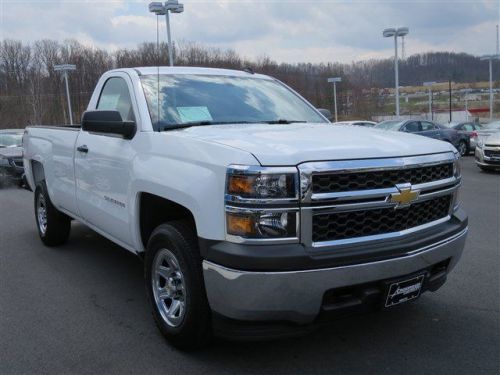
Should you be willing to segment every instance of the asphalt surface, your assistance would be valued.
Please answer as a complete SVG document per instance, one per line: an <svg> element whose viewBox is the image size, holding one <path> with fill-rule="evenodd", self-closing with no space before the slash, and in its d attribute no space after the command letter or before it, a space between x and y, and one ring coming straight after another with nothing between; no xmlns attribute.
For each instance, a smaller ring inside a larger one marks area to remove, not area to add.
<svg viewBox="0 0 500 375"><path fill-rule="evenodd" d="M391 310L340 320L321 330L300 338L259 343L240 343L216 341L203 351L185 354L169 346L155 327L147 305L143 286L142 261L80 224L74 224L69 242L64 246L54 249L45 248L37 236L33 211L33 196L30 192L14 188L0 190L0 374L120 374L265 373L414 374L500 374L500 174L483 173L473 164L473 156L463 159L463 204L470 217L470 231L464 256L439 292L425 294L416 302Z"/></svg>

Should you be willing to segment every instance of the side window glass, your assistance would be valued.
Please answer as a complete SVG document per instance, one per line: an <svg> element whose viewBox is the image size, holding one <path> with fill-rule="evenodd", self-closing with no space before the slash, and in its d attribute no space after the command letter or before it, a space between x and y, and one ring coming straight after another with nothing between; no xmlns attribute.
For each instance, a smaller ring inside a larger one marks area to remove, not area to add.
<svg viewBox="0 0 500 375"><path fill-rule="evenodd" d="M115 77L107 80L102 90L97 107L98 110L116 110L120 112L123 121L135 121L132 103L127 84L123 78Z"/></svg>
<svg viewBox="0 0 500 375"><path fill-rule="evenodd" d="M470 124L465 124L463 127L465 131L473 131L474 129L474 127Z"/></svg>
<svg viewBox="0 0 500 375"><path fill-rule="evenodd" d="M410 122L405 125L405 131L408 132L412 133L420 131L419 130L419 123L415 121L411 122Z"/></svg>
<svg viewBox="0 0 500 375"><path fill-rule="evenodd" d="M422 131L427 131L434 130L436 129L435 125L429 122L421 121Z"/></svg>

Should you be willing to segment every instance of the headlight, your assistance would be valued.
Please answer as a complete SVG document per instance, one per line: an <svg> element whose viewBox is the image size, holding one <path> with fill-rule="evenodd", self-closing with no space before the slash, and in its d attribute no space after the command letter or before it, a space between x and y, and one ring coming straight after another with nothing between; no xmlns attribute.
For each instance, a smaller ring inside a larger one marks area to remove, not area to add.
<svg viewBox="0 0 500 375"><path fill-rule="evenodd" d="M298 214L297 210L293 211L255 210L249 210L231 207L226 209L226 220L227 234L235 237L231 238L237 242L244 242L236 240L236 237L243 239L293 239L297 237L297 232Z"/></svg>
<svg viewBox="0 0 500 375"><path fill-rule="evenodd" d="M225 200L226 204L226 227L227 237L229 241L250 243L265 240L294 242L298 241L299 210L298 205L298 170L294 167L278 167L230 166L227 171Z"/></svg>
<svg viewBox="0 0 500 375"><path fill-rule="evenodd" d="M455 153L455 159L453 163L453 173L455 178L460 179L461 177L460 155L457 151L457 153ZM461 203L460 198L459 192L460 190L460 186L459 186L453 195L453 211L455 211L459 208Z"/></svg>
<svg viewBox="0 0 500 375"><path fill-rule="evenodd" d="M286 168L280 173L278 168L274 173L273 168L246 167L235 166L228 168L226 191L228 195L235 197L246 199L297 199L297 170L294 168Z"/></svg>
<svg viewBox="0 0 500 375"><path fill-rule="evenodd" d="M457 151L457 153L455 153L455 159L453 163L453 173L454 177L459 178L461 177L461 170L460 159L460 155Z"/></svg>

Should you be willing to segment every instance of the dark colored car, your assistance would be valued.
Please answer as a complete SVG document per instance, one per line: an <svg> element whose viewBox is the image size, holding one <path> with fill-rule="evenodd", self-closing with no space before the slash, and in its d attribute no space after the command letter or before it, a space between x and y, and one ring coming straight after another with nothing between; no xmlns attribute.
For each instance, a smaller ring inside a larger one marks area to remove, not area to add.
<svg viewBox="0 0 500 375"><path fill-rule="evenodd" d="M379 129L405 132L412 133L452 143L462 156L467 154L470 147L469 137L464 134L460 134L457 130L426 120L387 120L376 125L375 128Z"/></svg>
<svg viewBox="0 0 500 375"><path fill-rule="evenodd" d="M15 183L21 185L23 184L24 169L23 164L23 156L22 139L24 131L23 129L7 129L5 130L0 130L0 186L6 183Z"/></svg>
<svg viewBox="0 0 500 375"><path fill-rule="evenodd" d="M478 124L471 122L462 122L460 123L452 123L448 126L455 129L460 133L465 134L469 139L469 146L468 151L474 151L476 147L478 138L478 132L482 130L482 126Z"/></svg>

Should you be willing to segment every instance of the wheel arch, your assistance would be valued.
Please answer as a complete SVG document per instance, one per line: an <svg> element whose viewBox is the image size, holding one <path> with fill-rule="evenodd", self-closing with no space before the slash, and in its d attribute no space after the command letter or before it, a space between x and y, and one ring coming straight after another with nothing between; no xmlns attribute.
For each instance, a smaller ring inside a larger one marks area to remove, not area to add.
<svg viewBox="0 0 500 375"><path fill-rule="evenodd" d="M41 162L35 160L31 160L31 165L33 182L35 186L42 181L45 180L45 173L43 165Z"/></svg>
<svg viewBox="0 0 500 375"><path fill-rule="evenodd" d="M195 233L198 233L194 216L191 210L183 205L161 196L147 192L139 192L137 205L138 209L138 222L137 222L141 245L142 245L143 249L146 249L149 238L154 229L161 224L174 220L186 220L192 227Z"/></svg>

